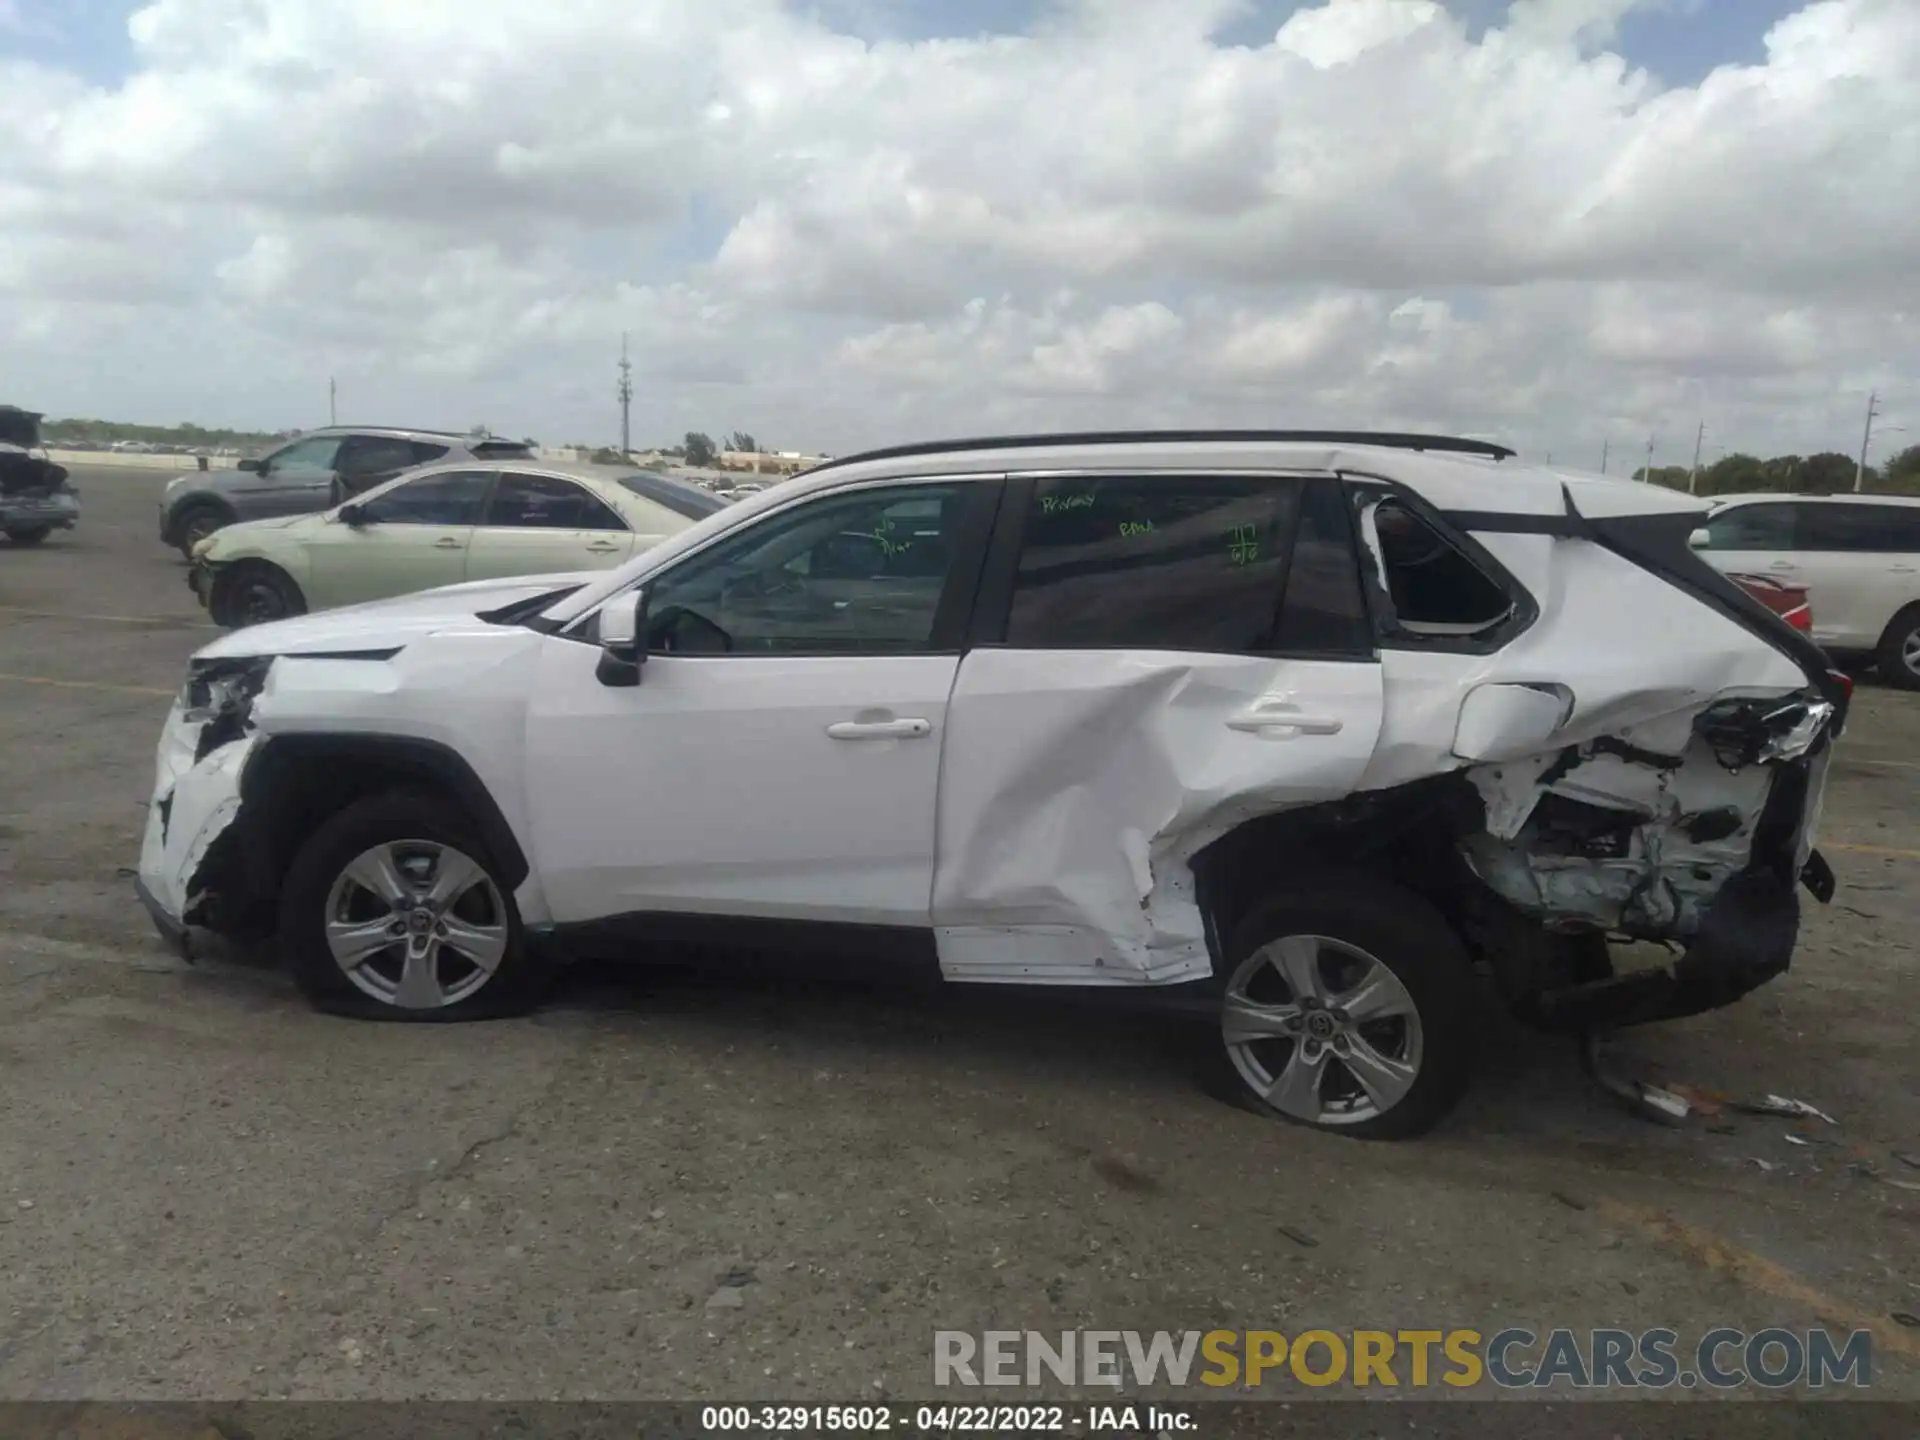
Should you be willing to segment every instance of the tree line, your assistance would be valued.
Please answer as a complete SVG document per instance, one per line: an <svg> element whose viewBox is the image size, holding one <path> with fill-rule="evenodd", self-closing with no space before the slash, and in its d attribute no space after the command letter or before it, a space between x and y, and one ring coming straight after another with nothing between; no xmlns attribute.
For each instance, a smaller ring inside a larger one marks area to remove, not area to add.
<svg viewBox="0 0 1920 1440"><path fill-rule="evenodd" d="M1693 492L1703 496L1769 492L1815 494L1848 493L1854 489L1857 460L1833 451L1807 456L1789 455L1764 458L1736 451L1701 467ZM1874 493L1920 494L1920 444L1909 446L1891 458L1882 470L1868 465L1862 477L1862 491ZM1689 490L1690 466L1667 466L1636 470L1632 477L1682 491Z"/></svg>

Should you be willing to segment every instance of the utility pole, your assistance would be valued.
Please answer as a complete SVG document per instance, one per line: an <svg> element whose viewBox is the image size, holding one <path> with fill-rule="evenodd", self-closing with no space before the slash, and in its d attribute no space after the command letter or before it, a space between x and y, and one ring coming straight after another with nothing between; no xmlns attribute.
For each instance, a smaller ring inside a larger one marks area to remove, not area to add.
<svg viewBox="0 0 1920 1440"><path fill-rule="evenodd" d="M1652 463L1655 447L1655 437L1650 436L1646 447L1646 459L1641 478L1644 482L1652 483Z"/></svg>
<svg viewBox="0 0 1920 1440"><path fill-rule="evenodd" d="M335 377L329 376L329 425L337 425L337 389Z"/></svg>
<svg viewBox="0 0 1920 1440"><path fill-rule="evenodd" d="M1603 475L1607 473L1610 438L1608 439L1603 439L1603 450L1600 465L1600 471Z"/></svg>
<svg viewBox="0 0 1920 1440"><path fill-rule="evenodd" d="M1862 444L1856 469L1856 475L1853 487L1855 493L1861 492L1863 488L1866 459L1871 439L1873 423L1877 415L1877 391L1869 395Z"/></svg>
<svg viewBox="0 0 1920 1440"><path fill-rule="evenodd" d="M630 452L630 406L632 397L631 366L628 357L628 333L623 331L621 357L619 368L618 396L621 413L621 451L623 458Z"/></svg>
<svg viewBox="0 0 1920 1440"><path fill-rule="evenodd" d="M1702 420L1696 433L1696 444L1689 479L1688 491L1690 495L1696 492L1697 483L1700 465L1701 449L1704 437L1704 420Z"/></svg>

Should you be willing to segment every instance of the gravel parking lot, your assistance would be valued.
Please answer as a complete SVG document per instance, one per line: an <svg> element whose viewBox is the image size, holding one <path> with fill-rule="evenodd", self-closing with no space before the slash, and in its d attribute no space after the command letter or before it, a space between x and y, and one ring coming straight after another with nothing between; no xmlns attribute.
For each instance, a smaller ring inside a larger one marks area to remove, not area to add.
<svg viewBox="0 0 1920 1440"><path fill-rule="evenodd" d="M1836 1125L1727 1113L1664 1129L1626 1115L1584 1077L1573 1049L1516 1030L1489 1004L1480 1079L1462 1111L1424 1142L1372 1146L1278 1126L1220 1103L1195 1085L1176 1028L1146 1017L1048 1002L720 972L583 970L533 1019L460 1028L362 1024L313 1015L271 965L229 957L183 964L161 947L130 890L159 725L190 652L212 635L154 526L160 473L83 468L83 526L34 550L0 547L0 1397L872 1398L929 1396L935 1328L1478 1328L1871 1328L1877 1394L1920 1399L1920 1292L1920 1122L1914 938L1920 931L1920 696L1863 687L1828 800L1822 840L1841 884L1832 907L1811 904L1793 972L1732 1010L1627 1036L1620 1051L1637 1072L1739 1097L1798 1095L1835 1117Z"/></svg>

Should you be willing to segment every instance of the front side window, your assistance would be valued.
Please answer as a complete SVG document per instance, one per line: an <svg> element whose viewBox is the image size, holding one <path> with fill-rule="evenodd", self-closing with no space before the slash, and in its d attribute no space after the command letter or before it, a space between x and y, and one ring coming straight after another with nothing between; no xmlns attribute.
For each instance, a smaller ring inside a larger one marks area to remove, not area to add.
<svg viewBox="0 0 1920 1440"><path fill-rule="evenodd" d="M490 504L486 524L498 527L563 529L568 530L626 530L626 525L610 507L579 484L559 477L509 472L502 474Z"/></svg>
<svg viewBox="0 0 1920 1440"><path fill-rule="evenodd" d="M1706 523L1709 550L1774 552L1795 550L1795 506L1789 504L1764 503L1732 507L1713 515Z"/></svg>
<svg viewBox="0 0 1920 1440"><path fill-rule="evenodd" d="M1222 653L1260 653L1273 649L1285 567L1285 549L1300 501L1301 485L1297 479L1265 476L1100 476L1039 479L1035 484L1023 534L1005 637L1007 645L1025 648L1127 648Z"/></svg>
<svg viewBox="0 0 1920 1440"><path fill-rule="evenodd" d="M477 522L491 477L487 471L445 471L404 481L357 505L362 523L471 526Z"/></svg>
<svg viewBox="0 0 1920 1440"><path fill-rule="evenodd" d="M889 488L818 499L752 524L740 533L682 562L648 585L648 650L661 653L722 654L913 654L931 649L935 618L952 566L962 513L972 498L970 484L946 484Z"/></svg>
<svg viewBox="0 0 1920 1440"><path fill-rule="evenodd" d="M335 436L316 436L297 441L267 457L270 469L308 468L330 470L333 466L341 444L340 438Z"/></svg>

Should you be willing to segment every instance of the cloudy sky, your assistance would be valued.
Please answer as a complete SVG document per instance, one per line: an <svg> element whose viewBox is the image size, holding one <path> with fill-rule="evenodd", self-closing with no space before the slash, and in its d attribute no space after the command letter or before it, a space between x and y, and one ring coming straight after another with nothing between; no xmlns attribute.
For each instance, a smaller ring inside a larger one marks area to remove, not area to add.
<svg viewBox="0 0 1920 1440"><path fill-rule="evenodd" d="M1010 429L1182 424L1374 426L1479 433L1590 465L1607 439L1615 456L1683 462L1704 419L1708 449L1855 450L1868 390L1882 392L1887 448L1920 439L1920 0L894 0L0 0L0 399L63 415L273 427L324 424L328 375L338 376L342 419L493 428L554 441L615 439L614 366L622 330L632 332L636 442L744 427L775 448L826 449Z"/></svg>

